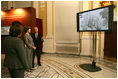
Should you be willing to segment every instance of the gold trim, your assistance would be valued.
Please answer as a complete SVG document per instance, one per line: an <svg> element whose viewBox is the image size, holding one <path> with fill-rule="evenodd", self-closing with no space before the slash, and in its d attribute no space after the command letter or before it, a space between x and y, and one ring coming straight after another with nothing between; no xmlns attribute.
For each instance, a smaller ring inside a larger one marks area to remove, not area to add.
<svg viewBox="0 0 118 79"><path fill-rule="evenodd" d="M38 18L41 19L42 19L42 23L43 27L42 26L43 30L43 36L46 37L47 33L47 1L43 1L43 4L42 1L38 1Z"/></svg>
<svg viewBox="0 0 118 79"><path fill-rule="evenodd" d="M46 25L45 30L46 28L45 32L45 36L44 34L45 38L47 35L47 1L45 2L46 10Z"/></svg>
<svg viewBox="0 0 118 79"><path fill-rule="evenodd" d="M101 32L98 32L98 39L99 37L98 44L98 54L100 58L101 50ZM102 1L99 1L99 7L101 7L100 2Z"/></svg>
<svg viewBox="0 0 118 79"><path fill-rule="evenodd" d="M2 5L3 2L1 0L1 10L3 10L3 3Z"/></svg>
<svg viewBox="0 0 118 79"><path fill-rule="evenodd" d="M89 1L89 10L92 9L93 9L93 1ZM89 37L93 36L92 35L92 32L88 32Z"/></svg>
<svg viewBox="0 0 118 79"><path fill-rule="evenodd" d="M34 1L31 1L32 5L33 8L34 6Z"/></svg>
<svg viewBox="0 0 118 79"><path fill-rule="evenodd" d="M80 3L81 7L80 5L81 8L80 10L82 13L83 9L83 1L81 1ZM80 32L80 37L82 37L83 33L84 32Z"/></svg>
<svg viewBox="0 0 118 79"><path fill-rule="evenodd" d="M14 1L12 1L12 7L14 7L13 4L14 6Z"/></svg>
<svg viewBox="0 0 118 79"><path fill-rule="evenodd" d="M41 13L40 13L40 1L38 1L38 18L43 19L40 16ZM40 13L40 14L39 13Z"/></svg>
<svg viewBox="0 0 118 79"><path fill-rule="evenodd" d="M53 36L52 41L53 49L54 51L54 1L52 1L52 38Z"/></svg>
<svg viewBox="0 0 118 79"><path fill-rule="evenodd" d="M6 1L7 3L7 11L8 9L8 1Z"/></svg>
<svg viewBox="0 0 118 79"><path fill-rule="evenodd" d="M82 39L83 32L80 32L80 53L82 49L82 42L81 37ZM82 13L83 9L83 1L81 1L80 4L80 8L81 8L80 10Z"/></svg>
<svg viewBox="0 0 118 79"><path fill-rule="evenodd" d="M93 1L89 1L89 9L93 9Z"/></svg>
<svg viewBox="0 0 118 79"><path fill-rule="evenodd" d="M99 41L98 44L98 54L100 57L101 51L101 32L98 32Z"/></svg>
<svg viewBox="0 0 118 79"><path fill-rule="evenodd" d="M113 3L116 7L114 9L115 12L117 12L117 1L113 1Z"/></svg>
<svg viewBox="0 0 118 79"><path fill-rule="evenodd" d="M54 1L52 1L52 36L54 36Z"/></svg>

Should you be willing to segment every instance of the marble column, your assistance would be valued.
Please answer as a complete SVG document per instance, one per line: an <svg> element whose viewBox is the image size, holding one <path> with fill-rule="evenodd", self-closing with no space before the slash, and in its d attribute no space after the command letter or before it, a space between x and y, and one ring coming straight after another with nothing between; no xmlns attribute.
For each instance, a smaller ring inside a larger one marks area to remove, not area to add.
<svg viewBox="0 0 118 79"><path fill-rule="evenodd" d="M52 12L53 12L52 9L53 8L52 5L52 1L47 1L47 35L45 39L44 38L43 48L43 52L50 53L54 53L54 47L53 49L54 45L53 43L54 41L54 37L52 33L53 33L53 29L52 24L53 26L52 22L53 24L52 19L53 19L52 15L53 17Z"/></svg>

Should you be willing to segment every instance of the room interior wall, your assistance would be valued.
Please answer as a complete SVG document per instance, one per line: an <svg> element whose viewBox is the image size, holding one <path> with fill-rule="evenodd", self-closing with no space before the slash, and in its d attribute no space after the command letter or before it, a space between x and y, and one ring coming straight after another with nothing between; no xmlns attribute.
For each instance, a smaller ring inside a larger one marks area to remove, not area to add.
<svg viewBox="0 0 118 79"><path fill-rule="evenodd" d="M87 55L87 56L91 54L91 49L92 45L91 47L92 43L92 42L88 32L82 32L82 35L80 39L81 39L81 45L82 43L81 50L81 55ZM83 5L82 8L83 6L83 10L81 11L85 11L89 9L89 2L87 1L82 1Z"/></svg>
<svg viewBox="0 0 118 79"><path fill-rule="evenodd" d="M79 4L80 6L80 1L55 1L54 4L54 35L55 49L56 53L74 54L79 54L80 52L80 48L79 44L80 46L79 39L79 33L77 32L76 15L80 10Z"/></svg>
<svg viewBox="0 0 118 79"><path fill-rule="evenodd" d="M54 17L55 15L55 40L56 44L58 42L66 42L64 41L69 42L78 42L79 38L78 39L79 34L76 30L77 27L76 24L77 26L76 21L76 13L80 12L79 11L79 1L55 1L54 3L55 7L54 5L55 11L54 10L55 14Z"/></svg>
<svg viewBox="0 0 118 79"><path fill-rule="evenodd" d="M38 16L38 1L32 1L33 7L34 8L36 9L36 18L40 18Z"/></svg>
<svg viewBox="0 0 118 79"><path fill-rule="evenodd" d="M10 8L12 7L17 8L21 8L32 7L32 1L7 1L8 3L8 10L12 9Z"/></svg>
<svg viewBox="0 0 118 79"><path fill-rule="evenodd" d="M32 7L32 1L14 1L14 7L17 8L23 8L28 7Z"/></svg>
<svg viewBox="0 0 118 79"><path fill-rule="evenodd" d="M76 13L81 11L79 10L83 8L83 12L84 11L89 9L89 1L81 1L83 2L83 6L79 1L47 1L47 9L46 7L47 15L47 19L45 23L46 24L48 25L44 28L46 28L45 33L46 38L45 39L43 51L49 53L56 53L56 46L61 47L62 47L62 48L58 48L59 50L61 49L66 50L64 49L63 48L63 46L67 46L77 48L78 46L78 53L79 52L82 54L80 55L92 55L92 40L89 33L82 33L82 38L79 36L80 34L76 32ZM101 32L97 34L97 52L96 56L102 58L104 57L104 32ZM38 17L39 19L40 13L37 12L39 12L39 8L40 6L38 1L33 1L33 7L36 8L36 17ZM98 8L99 6L99 1L93 1L93 8ZM115 12L114 15L114 21L117 21L117 12ZM9 1L8 6L9 9L11 6L11 5L15 6L15 4L11 4L13 3ZM73 49L73 50L77 50L77 49ZM80 43L80 38L81 40L81 42ZM43 7L42 5L41 7ZM54 32L54 36L53 34ZM81 50L81 53L80 51Z"/></svg>

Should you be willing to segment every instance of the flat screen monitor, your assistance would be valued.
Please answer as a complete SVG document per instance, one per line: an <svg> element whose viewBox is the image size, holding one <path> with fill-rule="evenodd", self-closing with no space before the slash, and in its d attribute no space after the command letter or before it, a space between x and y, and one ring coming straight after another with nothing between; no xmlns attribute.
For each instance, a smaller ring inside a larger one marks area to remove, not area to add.
<svg viewBox="0 0 118 79"><path fill-rule="evenodd" d="M10 26L2 26L1 29L1 35L9 35L9 32Z"/></svg>
<svg viewBox="0 0 118 79"><path fill-rule="evenodd" d="M114 5L110 5L108 6L102 7L90 10L77 13L77 31L80 32L88 32L91 31L89 32L94 31L112 31L113 29L113 11Z"/></svg>

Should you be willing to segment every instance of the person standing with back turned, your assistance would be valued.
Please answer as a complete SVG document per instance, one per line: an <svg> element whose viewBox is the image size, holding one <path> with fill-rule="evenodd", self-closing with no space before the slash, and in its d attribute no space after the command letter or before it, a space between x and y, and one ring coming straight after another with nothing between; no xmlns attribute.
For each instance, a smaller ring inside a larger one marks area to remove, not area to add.
<svg viewBox="0 0 118 79"><path fill-rule="evenodd" d="M21 24L19 24L15 23L14 25L10 27L10 32L9 36L5 38L4 43L4 49L5 53L4 66L8 68L11 78L24 78L24 73L25 69L29 68L28 67L27 61L26 58L25 50L25 46L23 42L20 38L22 34L23 28Z"/></svg>
<svg viewBox="0 0 118 79"><path fill-rule="evenodd" d="M34 63L35 53L37 56L37 62L38 66L41 66L40 58L41 54L41 49L40 51L41 47L40 44L43 40L42 35L38 33L38 27L34 27L35 34L34 32L32 35L33 41L36 48L36 50L34 50L33 57L32 69L33 67L34 69Z"/></svg>

